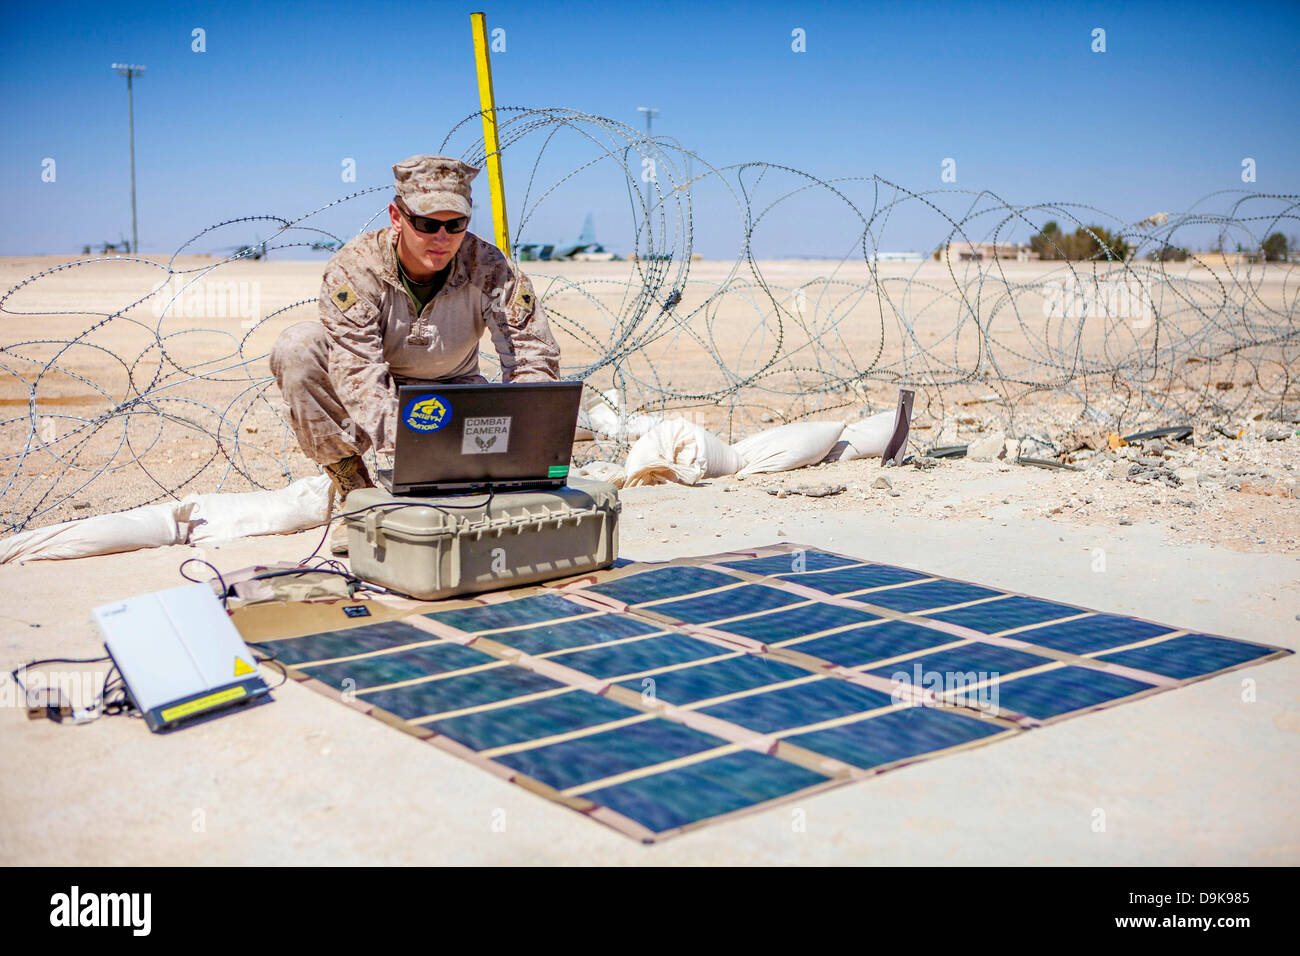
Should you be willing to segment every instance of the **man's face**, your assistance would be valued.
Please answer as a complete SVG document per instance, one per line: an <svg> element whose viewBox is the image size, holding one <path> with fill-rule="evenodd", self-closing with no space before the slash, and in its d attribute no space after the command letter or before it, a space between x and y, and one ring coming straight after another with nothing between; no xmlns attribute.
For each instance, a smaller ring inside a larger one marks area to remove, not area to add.
<svg viewBox="0 0 1300 956"><path fill-rule="evenodd" d="M389 208L391 225L398 234L398 247L403 267L413 280L425 282L448 265L460 247L467 232L452 234L444 228L433 234L424 233L415 229L411 222L396 204L390 203ZM444 210L433 213L431 219L449 220L461 217L462 213L452 210Z"/></svg>

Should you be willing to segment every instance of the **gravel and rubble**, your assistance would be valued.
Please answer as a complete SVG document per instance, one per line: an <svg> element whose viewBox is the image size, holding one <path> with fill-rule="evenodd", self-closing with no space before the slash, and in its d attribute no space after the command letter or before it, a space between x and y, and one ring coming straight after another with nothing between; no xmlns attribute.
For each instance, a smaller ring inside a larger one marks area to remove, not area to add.
<svg viewBox="0 0 1300 956"><path fill-rule="evenodd" d="M714 516L726 520L746 518L779 525L783 516L808 515L863 508L939 520L976 518L1004 524L1012 516L1105 527L1154 524L1171 544L1200 543L1242 551L1300 554L1300 438L1291 432L1283 439L1266 438L1262 429L1245 428L1240 438L1227 439L1209 429L1196 429L1186 440L1150 439L1135 444L1060 453L1062 468L1031 467L1016 463L1014 456L982 460L914 455L902 467L882 466L880 459L827 463L786 473L712 479L701 484L737 494ZM699 489L659 486L635 491L649 499L661 494L693 496Z"/></svg>

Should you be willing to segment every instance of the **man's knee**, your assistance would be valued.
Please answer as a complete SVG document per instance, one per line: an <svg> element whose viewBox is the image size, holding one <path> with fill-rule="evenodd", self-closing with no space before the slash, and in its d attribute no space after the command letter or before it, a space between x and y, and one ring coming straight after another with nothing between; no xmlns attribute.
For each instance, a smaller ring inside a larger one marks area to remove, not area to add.
<svg viewBox="0 0 1300 956"><path fill-rule="evenodd" d="M305 321L286 328L277 339L270 353L270 369L281 390L294 389L325 378L327 373L328 335L320 321Z"/></svg>

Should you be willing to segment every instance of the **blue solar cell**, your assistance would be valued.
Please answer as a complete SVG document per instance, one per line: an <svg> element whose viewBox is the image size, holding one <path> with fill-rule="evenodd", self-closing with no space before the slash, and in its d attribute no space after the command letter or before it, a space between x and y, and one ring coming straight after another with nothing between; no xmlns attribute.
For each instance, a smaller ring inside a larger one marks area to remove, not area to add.
<svg viewBox="0 0 1300 956"><path fill-rule="evenodd" d="M406 719L411 719L500 701L565 686L551 679L517 667L508 665L479 672L365 694L359 699Z"/></svg>
<svg viewBox="0 0 1300 956"><path fill-rule="evenodd" d="M801 668L771 659L763 655L746 654L735 658L706 664L688 665L652 677L655 697L670 704L681 705L808 676L809 672ZM640 678L620 685L642 692L648 690Z"/></svg>
<svg viewBox="0 0 1300 956"><path fill-rule="evenodd" d="M966 627L988 634L1073 616L1084 612L1077 608L1051 602L1019 596L1011 596L1006 599L929 615L936 619Z"/></svg>
<svg viewBox="0 0 1300 956"><path fill-rule="evenodd" d="M778 758L745 750L591 792L586 797L635 821L657 833L781 797L823 782L829 778Z"/></svg>
<svg viewBox="0 0 1300 956"><path fill-rule="evenodd" d="M847 568L842 570L811 574L783 574L778 576L783 580L794 582L833 595L870 588L886 586L926 578L931 576L916 571L884 565L868 565L863 567Z"/></svg>
<svg viewBox="0 0 1300 956"><path fill-rule="evenodd" d="M603 645L557 656L550 660L598 678L609 678L731 653L727 648L678 634L668 634L607 646Z"/></svg>
<svg viewBox="0 0 1300 956"><path fill-rule="evenodd" d="M636 716L640 712L605 697L581 691L568 693L433 722L426 725L438 733L443 734L475 750L480 750L525 742Z"/></svg>
<svg viewBox="0 0 1300 956"><path fill-rule="evenodd" d="M647 609L686 623L702 624L734 616L766 610L801 602L805 599L765 585L751 584L709 595L670 602Z"/></svg>
<svg viewBox="0 0 1300 956"><path fill-rule="evenodd" d="M946 580L939 580L870 593L858 598L863 602L904 612L919 612L980 599L995 597L1003 593L992 589Z"/></svg>
<svg viewBox="0 0 1300 956"><path fill-rule="evenodd" d="M728 623L718 628L727 632L765 642L775 642L853 624L864 624L873 620L879 620L879 616L866 611L841 607L830 604L814 603Z"/></svg>
<svg viewBox="0 0 1300 956"><path fill-rule="evenodd" d="M826 679L752 695L702 709L704 713L761 733L769 733L794 728L887 706L893 702L889 694L863 687L835 678Z"/></svg>
<svg viewBox="0 0 1300 956"><path fill-rule="evenodd" d="M591 645L613 640L657 632L659 627L622 614L599 614L594 616L553 624L542 624L523 630L510 631L488 635L491 640L511 647L528 654L539 654L561 649Z"/></svg>
<svg viewBox="0 0 1300 956"><path fill-rule="evenodd" d="M1272 648L1201 634L1195 634L1175 638L1156 644L1101 656L1097 659L1180 679L1201 676L1274 653Z"/></svg>
<svg viewBox="0 0 1300 956"><path fill-rule="evenodd" d="M870 673L892 679L906 680L924 686L934 679L928 675L979 675L979 681L1051 663L1051 659L1017 650L975 642L874 669ZM961 683L976 682L968 676ZM952 686L952 682L945 680L944 688Z"/></svg>
<svg viewBox="0 0 1300 956"><path fill-rule="evenodd" d="M656 719L501 757L497 761L558 789L564 789L724 745L727 741L666 720Z"/></svg>
<svg viewBox="0 0 1300 956"><path fill-rule="evenodd" d="M734 583L737 579L719 571L691 566L670 566L634 574L608 583L591 586L584 589L629 604L637 604L670 597L695 593Z"/></svg>
<svg viewBox="0 0 1300 956"><path fill-rule="evenodd" d="M1002 728L989 721L937 708L911 707L849 724L785 738L789 742L813 751L862 768L868 768L974 741L1001 732Z"/></svg>
<svg viewBox="0 0 1300 956"><path fill-rule="evenodd" d="M450 642L435 644L347 661L305 668L305 672L331 686L359 690L490 663L496 659L482 652ZM348 680L352 680L351 686L343 683Z"/></svg>
<svg viewBox="0 0 1300 956"><path fill-rule="evenodd" d="M997 685L998 693L996 702L999 707L1040 719L1045 719L1131 695L1149 689L1152 685L1111 674L1080 667L1068 666L1060 669L1021 678Z"/></svg>
<svg viewBox="0 0 1300 956"><path fill-rule="evenodd" d="M469 633L565 618L592 612L556 594L541 594L533 596L481 606L441 612L431 612L424 616Z"/></svg>
<svg viewBox="0 0 1300 956"><path fill-rule="evenodd" d="M846 558L817 551L808 550L759 558L753 558L730 562L719 562L720 566L765 575L776 575L800 571L815 571L831 569L861 563L855 559Z"/></svg>
<svg viewBox="0 0 1300 956"><path fill-rule="evenodd" d="M790 645L788 649L816 657L840 666L855 667L947 643L955 640L952 635L923 626L900 621L886 621L881 623Z"/></svg>
<svg viewBox="0 0 1300 956"><path fill-rule="evenodd" d="M1065 623L1047 625L1016 635L1017 640L1076 654L1083 654L1133 643L1171 632L1173 628L1115 615L1096 614L1089 617Z"/></svg>
<svg viewBox="0 0 1300 956"><path fill-rule="evenodd" d="M342 630L331 631L300 637L262 642L285 664L294 664L336 658L372 651L383 650L436 639L430 633L397 621L388 621Z"/></svg>

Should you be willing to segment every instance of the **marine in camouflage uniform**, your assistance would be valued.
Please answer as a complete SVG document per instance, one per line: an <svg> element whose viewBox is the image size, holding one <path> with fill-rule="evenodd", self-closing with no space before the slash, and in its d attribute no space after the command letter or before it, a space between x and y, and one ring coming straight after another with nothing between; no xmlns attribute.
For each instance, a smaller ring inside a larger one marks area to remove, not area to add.
<svg viewBox="0 0 1300 956"><path fill-rule="evenodd" d="M497 248L471 233L420 233L413 226L420 217L470 216L470 181L479 171L455 158L417 155L394 166L397 200L390 207L391 226L358 236L346 244L326 265L319 300L320 320L294 324L279 337L271 353L270 367L289 409L291 422L303 452L329 472L340 495L372 484L360 457L371 447L388 455L393 451L397 418L397 387L402 384L487 382L478 370L478 346L485 330L490 331L506 382L559 380L559 349L527 277ZM399 233L406 228L406 246L462 239L449 263L422 282L415 277L431 271L430 260L407 261Z"/></svg>

